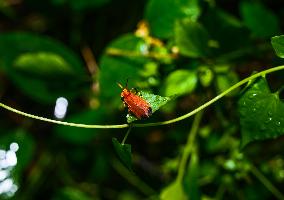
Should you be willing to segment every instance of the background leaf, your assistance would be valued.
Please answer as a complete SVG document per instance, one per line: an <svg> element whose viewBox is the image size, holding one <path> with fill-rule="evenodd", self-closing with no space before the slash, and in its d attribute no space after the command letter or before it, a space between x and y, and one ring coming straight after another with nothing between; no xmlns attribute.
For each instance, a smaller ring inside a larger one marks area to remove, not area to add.
<svg viewBox="0 0 284 200"><path fill-rule="evenodd" d="M208 10L201 19L201 22L208 32L210 36L210 40L216 43L214 47L210 52L214 55L214 59L218 59L217 55L218 56L225 55L231 52L235 52L238 48L238 51L245 51L249 44L250 43L249 32L245 27L240 19L229 13L219 7L215 6L208 9Z"/></svg>
<svg viewBox="0 0 284 200"><path fill-rule="evenodd" d="M65 47L60 43L52 39L34 34L14 32L16 33L4 33L0 34L0 55L1 63L0 67L7 73L16 86L20 89L27 95L38 101L48 103L54 103L59 96L63 96L69 99L71 99L82 93L77 89L88 82L85 70L81 62L73 52ZM10 48L12 45L14 48Z"/></svg>
<svg viewBox="0 0 284 200"><path fill-rule="evenodd" d="M275 52L277 53L275 54L281 58L284 58L284 35L279 35L281 36L276 36L271 38L271 43L273 47Z"/></svg>
<svg viewBox="0 0 284 200"><path fill-rule="evenodd" d="M27 73L30 73L36 75L43 76L47 77L56 75L61 77L65 75L66 76L70 75L73 71L72 69L64 59L64 58L60 57L59 55L47 52L40 52L36 53L29 53L21 54L19 57L18 56L14 62L14 67ZM75 74L72 75L75 76Z"/></svg>
<svg viewBox="0 0 284 200"><path fill-rule="evenodd" d="M178 48L181 54L187 56L195 58L198 57L202 57L208 55L209 51L209 47L208 44L209 40L209 36L205 28L200 24L196 22L186 19L184 20L178 21L175 26L175 41Z"/></svg>
<svg viewBox="0 0 284 200"><path fill-rule="evenodd" d="M168 38L174 35L172 31L175 23L179 19L185 18L186 17L194 21L199 17L200 13L200 9L198 4L198 0L150 0L147 5L145 13L145 18L149 24L151 34L156 37L163 38Z"/></svg>
<svg viewBox="0 0 284 200"><path fill-rule="evenodd" d="M193 92L196 87L198 81L196 72L192 70L175 70L175 71L169 74L166 80L165 87L165 95L167 96L178 95L178 96L191 93L192 92Z"/></svg>
<svg viewBox="0 0 284 200"><path fill-rule="evenodd" d="M209 68L211 67L205 66L200 66L198 69L198 76L201 84L205 87L211 86L210 85L214 77L213 71Z"/></svg>
<svg viewBox="0 0 284 200"><path fill-rule="evenodd" d="M267 81L263 78L259 78L254 82L249 85L246 89L244 93L239 100L239 105L240 119L242 138L242 147L254 140L261 140L275 138L279 136L284 134L284 119L283 115L284 111L284 102L279 99L278 93L271 93Z"/></svg>
<svg viewBox="0 0 284 200"><path fill-rule="evenodd" d="M250 30L255 37L261 37L259 38L266 37L270 37L274 35L276 35L280 33L279 21L275 14L263 5L257 2L252 2L244 1L240 6L241 14L245 24Z"/></svg>

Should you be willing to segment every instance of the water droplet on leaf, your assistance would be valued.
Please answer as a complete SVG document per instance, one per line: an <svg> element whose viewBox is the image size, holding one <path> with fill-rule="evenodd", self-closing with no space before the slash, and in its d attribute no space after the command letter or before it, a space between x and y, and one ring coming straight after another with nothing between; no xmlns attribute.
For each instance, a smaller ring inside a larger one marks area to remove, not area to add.
<svg viewBox="0 0 284 200"><path fill-rule="evenodd" d="M256 96L258 95L255 93L254 93L249 95L249 99L252 99Z"/></svg>
<svg viewBox="0 0 284 200"><path fill-rule="evenodd" d="M267 124L272 121L272 117L270 117L264 122Z"/></svg>

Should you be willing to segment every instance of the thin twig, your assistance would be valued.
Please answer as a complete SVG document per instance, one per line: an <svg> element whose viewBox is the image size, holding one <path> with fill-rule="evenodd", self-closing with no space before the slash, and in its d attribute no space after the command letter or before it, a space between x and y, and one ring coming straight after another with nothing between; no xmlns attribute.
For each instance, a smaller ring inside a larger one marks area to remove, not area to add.
<svg viewBox="0 0 284 200"><path fill-rule="evenodd" d="M47 118L34 115L23 112L8 106L2 103L0 103L0 107L1 107L5 109L18 114L29 118L36 119L38 120L52 123L57 124L69 126L83 128L93 128L102 129L119 128L126 128L130 126L128 124L114 125L92 125L73 123L67 122L55 120Z"/></svg>
<svg viewBox="0 0 284 200"><path fill-rule="evenodd" d="M133 126L131 125L133 124L130 124L129 129L128 128L127 132L124 137L121 144L123 144L121 145L125 144L126 140L128 137L129 133L130 133Z"/></svg>
<svg viewBox="0 0 284 200"><path fill-rule="evenodd" d="M86 46L84 47L83 47L81 51L87 67L91 75L93 75L97 73L99 68L94 55L91 49L89 48L91 47Z"/></svg>
<svg viewBox="0 0 284 200"><path fill-rule="evenodd" d="M149 196L153 195L156 193L154 189L153 189L149 186L137 176L133 173L128 170L123 164L116 159L113 159L112 164L113 168L124 178L131 184L134 186L144 194L144 195Z"/></svg>
<svg viewBox="0 0 284 200"><path fill-rule="evenodd" d="M269 180L255 167L252 163L251 166L251 171L254 176L271 192L276 198L280 200L284 200L284 196Z"/></svg>
<svg viewBox="0 0 284 200"><path fill-rule="evenodd" d="M184 149L181 160L179 166L177 178L177 181L182 181L185 174L185 172L187 164L188 159L192 151L194 144L195 140L198 130L201 120L203 112L198 112L195 117L190 131L188 135L187 142Z"/></svg>
<svg viewBox="0 0 284 200"><path fill-rule="evenodd" d="M149 52L143 53L131 51L124 50L113 48L108 48L106 52L107 55L116 56L134 57L144 57L158 59L165 59L169 58L173 59L177 58L177 55L175 54L164 54L153 52Z"/></svg>

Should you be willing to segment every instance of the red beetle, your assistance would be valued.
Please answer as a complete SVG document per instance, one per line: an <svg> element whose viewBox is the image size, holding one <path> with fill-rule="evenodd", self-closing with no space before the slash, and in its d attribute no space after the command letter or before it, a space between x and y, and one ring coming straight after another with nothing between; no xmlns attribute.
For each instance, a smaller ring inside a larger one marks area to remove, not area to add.
<svg viewBox="0 0 284 200"><path fill-rule="evenodd" d="M121 94L121 98L124 104L128 107L128 111L134 115L135 115L136 118L140 119L144 119L150 117L152 113L152 109L149 103L144 99L141 96L137 95L137 92L135 93L128 89L126 85L125 89L121 84L117 83L118 85L122 90Z"/></svg>

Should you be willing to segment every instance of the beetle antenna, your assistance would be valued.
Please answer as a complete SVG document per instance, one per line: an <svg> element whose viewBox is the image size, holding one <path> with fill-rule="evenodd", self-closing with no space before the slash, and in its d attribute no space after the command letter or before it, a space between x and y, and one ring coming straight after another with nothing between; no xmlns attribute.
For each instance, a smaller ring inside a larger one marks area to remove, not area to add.
<svg viewBox="0 0 284 200"><path fill-rule="evenodd" d="M117 84L122 90L123 88L123 87L118 81Z"/></svg>
<svg viewBox="0 0 284 200"><path fill-rule="evenodd" d="M127 78L126 81L126 88L128 88L128 82L129 78Z"/></svg>

